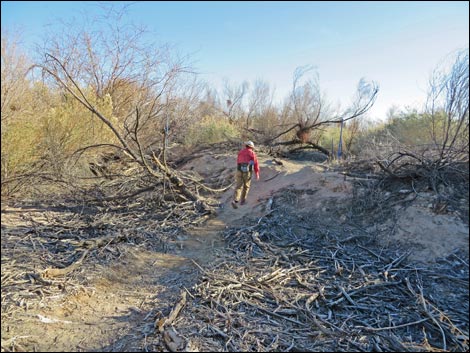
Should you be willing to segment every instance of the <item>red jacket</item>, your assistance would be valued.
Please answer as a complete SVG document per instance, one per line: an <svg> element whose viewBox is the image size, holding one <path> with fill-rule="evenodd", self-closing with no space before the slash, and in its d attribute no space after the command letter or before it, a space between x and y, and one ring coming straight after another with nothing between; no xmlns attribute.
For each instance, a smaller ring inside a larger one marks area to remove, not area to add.
<svg viewBox="0 0 470 353"><path fill-rule="evenodd" d="M237 164L242 163L248 163L251 161L255 162L254 163L254 171L258 179L259 177L259 164L255 152L250 148L247 147L243 149L238 153L237 162Z"/></svg>

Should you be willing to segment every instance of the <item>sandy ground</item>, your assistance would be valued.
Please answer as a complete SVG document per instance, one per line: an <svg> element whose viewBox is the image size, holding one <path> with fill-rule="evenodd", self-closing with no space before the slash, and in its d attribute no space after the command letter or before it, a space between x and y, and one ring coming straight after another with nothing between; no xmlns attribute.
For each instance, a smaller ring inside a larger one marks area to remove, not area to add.
<svg viewBox="0 0 470 353"><path fill-rule="evenodd" d="M247 216L262 216L266 210L267 204L272 197L286 189L308 190L312 191L303 195L298 206L301 210L323 211L325 219L332 222L343 221L345 216L335 214L330 214L329 210L335 205L339 206L345 204L352 196L352 179L336 172L329 171L324 164L307 162L282 160L282 165L278 165L273 158L260 156L261 176L259 181L253 178L247 204L235 210L229 206L233 192L232 188L221 197L222 207L217 218L228 226L235 224L239 220ZM458 249L468 249L469 243L469 229L467 224L463 223L459 217L454 214L436 214L432 209L432 194L419 195L415 203L405 208L397 208L397 224L390 227L394 230L384 235L380 233L380 224L368 230L377 233L386 245L399 244L412 250L409 259L417 261L431 262L438 258L447 256ZM196 170L203 175L207 174L221 164L225 167L224 172L229 171L233 161L231 156L215 157L209 155L197 159L186 165L185 169ZM390 226L390 220L384 220L383 228ZM232 178L231 174L220 173L221 177Z"/></svg>
<svg viewBox="0 0 470 353"><path fill-rule="evenodd" d="M269 204L273 197L287 188L312 191L304 193L297 206L303 210L313 210L324 213L323 221L340 222L345 220L339 215L328 212L335 205L344 205L352 196L352 181L337 172L328 171L326 165L303 162L282 160L282 165L277 164L272 157L260 155L261 177L259 181L253 180L247 204L235 210L229 206L233 188L220 195L220 208L215 218L198 228L187 230L187 234L178 235L171 252L165 254L148 251L128 243L119 247L119 260L105 269L93 264L86 284L73 291L54 297L48 296L45 291L38 306L28 308L18 302L18 310L12 312L10 318L2 316L2 351L22 350L27 351L146 351L145 337L155 335L155 322L165 315L179 297L181 288L188 288L194 284L196 269L193 260L202 266L223 254L224 243L221 232L226 228L264 216L275 205ZM458 249L468 249L469 241L468 226L453 215L435 215L425 202L398 211L399 217L393 232L383 237L384 244L400 243L412 250L409 260L430 261L445 256ZM196 172L203 177L216 176L222 186L233 178L234 155L204 155L185 164L181 170ZM18 213L2 213L2 229L22 221ZM381 225L375 225L378 232ZM2 284L4 275L2 270Z"/></svg>

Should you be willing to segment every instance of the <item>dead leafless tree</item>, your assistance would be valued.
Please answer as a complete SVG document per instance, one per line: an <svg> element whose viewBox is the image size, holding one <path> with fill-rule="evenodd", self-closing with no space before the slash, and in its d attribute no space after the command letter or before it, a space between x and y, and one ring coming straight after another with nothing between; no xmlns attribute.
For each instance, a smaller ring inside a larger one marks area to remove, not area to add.
<svg viewBox="0 0 470 353"><path fill-rule="evenodd" d="M407 146L397 141L395 149L384 162L379 164L385 171L391 175L399 176L398 169L402 167L405 159L410 163L419 165L431 174L439 174L439 170L457 162L468 163L469 145L468 135L469 125L469 76L468 49L458 53L450 68L444 68L440 67L435 70L430 80L428 98L423 118L428 120L432 145L418 146Z"/></svg>
<svg viewBox="0 0 470 353"><path fill-rule="evenodd" d="M253 121L255 118L261 119L269 112L273 105L273 96L271 92L270 87L268 83L261 80L256 80L250 93L249 98L247 109L246 118L246 123L245 127L248 131L251 127L252 129Z"/></svg>
<svg viewBox="0 0 470 353"><path fill-rule="evenodd" d="M124 26L111 22L116 25L116 30L108 33L89 33L83 29L64 38L58 38L45 47L43 60L35 66L41 70L45 78L58 87L71 95L111 130L116 139L116 143L109 143L86 147L77 152L105 146L117 149L123 153L149 175L159 181L166 178L170 181L173 189L188 199L206 208L204 201L188 188L176 172L167 165L163 154L169 134L169 128L172 124L175 114L187 110L178 94L182 84L191 72L183 59L174 59L166 48L149 46L140 40L143 32L139 29L129 28L123 31ZM114 97L119 103L113 112L113 116L108 116L99 109L94 100L104 95ZM158 152L157 144L161 146Z"/></svg>
<svg viewBox="0 0 470 353"><path fill-rule="evenodd" d="M439 165L447 163L451 160L464 160L468 161L469 143L468 135L469 129L469 57L468 50L464 50L459 52L449 72L441 69L436 69L430 81L427 105L427 113L430 117L432 126L431 131L431 135L436 148L438 149L438 160L435 162Z"/></svg>
<svg viewBox="0 0 470 353"><path fill-rule="evenodd" d="M228 80L224 80L224 95L226 99L226 109L223 110L225 116L229 119L230 123L234 123L238 120L243 116L243 100L248 90L249 84L245 81L239 86L231 84Z"/></svg>
<svg viewBox="0 0 470 353"><path fill-rule="evenodd" d="M18 44L19 38L8 32L2 28L1 41L1 119L2 123L7 120L18 111L25 108L20 101L27 86L26 76L28 69L28 64L26 56L20 52ZM2 131L5 128L2 124Z"/></svg>
<svg viewBox="0 0 470 353"><path fill-rule="evenodd" d="M425 111L420 118L428 124L432 144L424 144L406 145L395 138L392 150L388 152L377 161L378 166L382 169L386 177L411 183L415 190L420 181L422 186L426 189L430 188L439 196L435 205L443 205L456 203L464 197L468 197L469 161L469 64L468 49L457 53L456 57L449 67L439 68L435 70L430 80L428 98Z"/></svg>
<svg viewBox="0 0 470 353"><path fill-rule="evenodd" d="M313 68L309 67L300 67L294 72L293 87L289 102L288 111L295 122L271 139L271 144L279 145L308 144L326 154L330 154L328 150L313 142L310 135L315 131L320 129L324 126L331 124L337 124L357 118L363 115L372 107L375 102L379 89L378 85L374 82L367 82L364 78L359 81L353 103L346 110L332 118L329 117L331 113L328 108L325 99L321 94L319 82L317 76L301 84L301 79ZM288 141L275 143L274 141L290 132L295 130L295 137Z"/></svg>

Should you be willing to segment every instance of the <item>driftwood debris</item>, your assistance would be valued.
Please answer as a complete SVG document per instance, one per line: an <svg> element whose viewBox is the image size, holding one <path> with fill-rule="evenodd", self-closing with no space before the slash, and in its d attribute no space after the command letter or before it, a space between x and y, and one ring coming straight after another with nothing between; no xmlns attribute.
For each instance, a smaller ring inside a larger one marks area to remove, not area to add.
<svg viewBox="0 0 470 353"><path fill-rule="evenodd" d="M272 211L253 226L227 230L225 236L231 254L210 267L199 267L203 280L192 289L189 301L174 327L183 336L192 336L198 331L199 350L210 351L434 351L441 350L468 351L468 263L457 254L429 266L407 263L408 250L384 253L371 235L359 227L343 229L341 225L324 224L315 215L290 214L274 199ZM453 292L452 300L446 293L449 289Z"/></svg>
<svg viewBox="0 0 470 353"><path fill-rule="evenodd" d="M98 271L118 261L123 252L137 244L154 252L169 252L176 236L184 228L199 224L203 216L195 207L194 202L183 202L168 200L163 203L159 202L161 194L140 195L130 203L117 199L113 201L84 203L56 199L53 204L39 203L17 203L17 209L11 213L21 215L21 222L16 225L4 224L2 212L2 321L14 326L21 325L24 320L23 313L33 313L40 309L44 301L51 297L66 301L69 296L75 293L88 290L84 284L90 276L98 275ZM2 350L33 350L32 346L24 346L24 340L19 337L11 340L2 338ZM175 308L169 322L173 321L180 310ZM187 346L191 346L191 341L185 341Z"/></svg>
<svg viewBox="0 0 470 353"><path fill-rule="evenodd" d="M89 250L85 250L82 254L79 259L72 264L64 268L48 268L43 271L42 275L44 278L48 278L62 276L66 275L71 272L78 268L81 264L86 256L89 252Z"/></svg>
<svg viewBox="0 0 470 353"><path fill-rule="evenodd" d="M408 261L409 249L387 248L376 239L374 233L355 223L332 222L311 210L302 210L295 206L301 194L285 189L281 195L274 195L264 204L266 212L262 218L246 218L235 228L227 228L223 233L226 246L218 260L203 267L195 264L200 275L193 278L195 284L167 303L154 302L162 307L150 310L143 320L142 333L132 336L148 351L461 351L469 349L468 253L454 252L432 264L418 264ZM63 298L82 287L93 264L107 265L119 259L123 247L138 245L155 252L172 252L171 243L183 230L200 223L202 215L194 201L174 198L175 194L140 193L130 200L101 198L99 202L80 203L60 202L60 206L38 208L38 212L24 212L22 226L2 226L2 318L11 322L23 320L19 314L36 310L49 297ZM405 199L417 192L403 193L378 193L383 179L361 180L359 173L358 183L374 191L369 198L358 192L359 206L355 211L367 210L369 219L387 216L386 206ZM28 350L18 336L2 340L2 350ZM137 185L105 181L108 190L129 191ZM48 276L38 276L38 269L48 268ZM406 190L400 183L396 190ZM364 176L372 171L363 169Z"/></svg>
<svg viewBox="0 0 470 353"><path fill-rule="evenodd" d="M175 306L170 313L167 318L163 318L157 321L155 324L156 327L160 333L164 332L167 327L171 325L175 320L182 309L185 306L186 302L186 291L182 291L181 294L181 298L180 300Z"/></svg>

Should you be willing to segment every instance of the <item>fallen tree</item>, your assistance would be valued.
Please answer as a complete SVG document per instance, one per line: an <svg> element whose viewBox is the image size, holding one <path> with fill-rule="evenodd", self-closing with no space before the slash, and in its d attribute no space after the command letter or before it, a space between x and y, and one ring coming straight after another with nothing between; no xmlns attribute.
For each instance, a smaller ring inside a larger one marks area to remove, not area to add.
<svg viewBox="0 0 470 353"><path fill-rule="evenodd" d="M191 80L192 72L182 59L173 59L166 47L158 48L139 42L143 30L124 27L118 21L110 25L117 30L109 32L91 33L84 29L68 34L64 33L63 38L53 38L45 44L43 60L32 67L32 71L39 69L46 87L56 87L66 100L73 99L88 110L93 118L111 132L109 140L79 148L69 155L60 157L67 160L69 165L74 165L82 157L94 151L94 161L88 163L93 178L80 178L99 181L93 185L101 189L92 195L85 195L94 199L115 200L133 196L154 188L162 189L162 194L174 194L177 200L194 202L200 211L205 212L212 210L203 196L199 194L192 180L173 169L166 161L169 136L173 133L174 122L186 114L194 96L185 96L182 91ZM103 100L110 101L111 110L104 111L98 103ZM106 183L113 186L113 195L106 194L103 187ZM105 154L114 156L102 162ZM79 178L70 171L69 178Z"/></svg>
<svg viewBox="0 0 470 353"><path fill-rule="evenodd" d="M266 142L272 146L291 145L304 144L310 147L318 150L327 155L331 154L328 150L317 143L311 138L312 132L319 131L324 127L333 124L343 124L348 121L361 117L371 109L375 102L379 89L378 85L374 82L366 82L363 78L359 81L355 98L351 106L344 111L336 115L332 118L327 118L330 114L324 107L326 103L321 95L318 80L309 80L303 84L299 83L301 79L310 68L303 68L299 68L294 72L293 86L286 114L289 120L296 121L292 124L287 124L288 127ZM295 131L294 137L287 141L276 141L280 138Z"/></svg>

